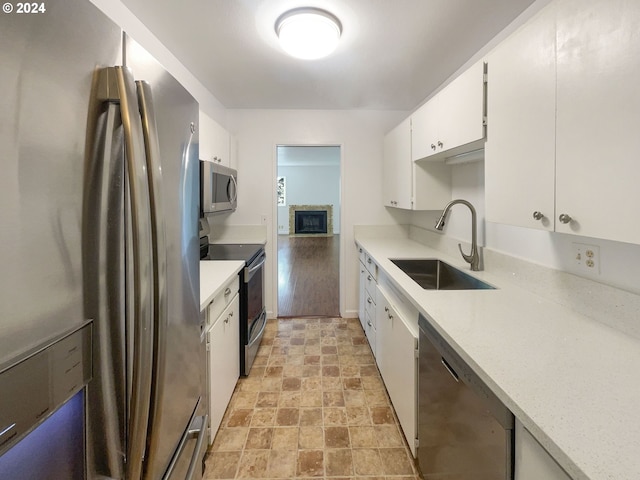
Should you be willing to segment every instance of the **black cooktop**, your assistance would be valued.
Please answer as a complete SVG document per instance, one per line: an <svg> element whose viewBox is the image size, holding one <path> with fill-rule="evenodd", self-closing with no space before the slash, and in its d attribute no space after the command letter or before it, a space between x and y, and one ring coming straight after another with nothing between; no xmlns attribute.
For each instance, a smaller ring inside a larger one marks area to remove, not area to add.
<svg viewBox="0 0 640 480"><path fill-rule="evenodd" d="M261 244L210 244L208 248L208 254L201 259L206 260L243 260L248 264L260 254L264 250L264 246Z"/></svg>

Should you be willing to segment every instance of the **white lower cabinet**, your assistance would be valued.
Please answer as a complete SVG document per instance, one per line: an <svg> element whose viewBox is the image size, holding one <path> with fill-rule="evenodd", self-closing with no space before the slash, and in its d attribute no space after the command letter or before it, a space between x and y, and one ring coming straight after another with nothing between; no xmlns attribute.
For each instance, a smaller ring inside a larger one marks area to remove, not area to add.
<svg viewBox="0 0 640 480"><path fill-rule="evenodd" d="M417 356L418 340L404 317L398 312L401 308L396 308L390 299L391 295L379 285L377 294L376 317L376 361L407 442L414 457L416 456L415 440L417 436Z"/></svg>
<svg viewBox="0 0 640 480"><path fill-rule="evenodd" d="M515 443L515 480L572 480L565 472L527 430L523 426L520 422L516 420Z"/></svg>
<svg viewBox="0 0 640 480"><path fill-rule="evenodd" d="M224 414L232 395L240 374L239 339L239 297L237 292L223 312L216 319L210 319L210 328L207 334L207 371L209 399L209 421L210 427L209 444L212 444L222 420Z"/></svg>

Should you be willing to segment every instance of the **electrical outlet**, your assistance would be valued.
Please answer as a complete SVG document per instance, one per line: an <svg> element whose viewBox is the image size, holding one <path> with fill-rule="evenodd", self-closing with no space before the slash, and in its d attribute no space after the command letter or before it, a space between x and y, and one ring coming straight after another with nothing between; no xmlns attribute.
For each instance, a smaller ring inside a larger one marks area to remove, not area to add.
<svg viewBox="0 0 640 480"><path fill-rule="evenodd" d="M586 244L572 243L573 249L574 263L580 272L592 275L600 275L600 257L599 246Z"/></svg>

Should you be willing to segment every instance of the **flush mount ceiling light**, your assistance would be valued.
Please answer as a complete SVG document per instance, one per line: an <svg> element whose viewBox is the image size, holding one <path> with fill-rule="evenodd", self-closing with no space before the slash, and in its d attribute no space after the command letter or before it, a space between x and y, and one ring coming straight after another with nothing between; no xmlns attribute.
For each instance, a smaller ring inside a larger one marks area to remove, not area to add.
<svg viewBox="0 0 640 480"><path fill-rule="evenodd" d="M329 12L318 8L304 7L290 10L281 15L275 22L275 30L283 49L292 56L303 59L317 59L327 56L336 49L342 30L342 25L338 18Z"/></svg>

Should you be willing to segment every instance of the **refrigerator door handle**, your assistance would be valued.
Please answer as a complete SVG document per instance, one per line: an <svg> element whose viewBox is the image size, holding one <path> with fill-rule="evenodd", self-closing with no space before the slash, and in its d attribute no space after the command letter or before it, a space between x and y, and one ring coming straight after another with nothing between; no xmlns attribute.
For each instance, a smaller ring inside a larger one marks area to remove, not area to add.
<svg viewBox="0 0 640 480"><path fill-rule="evenodd" d="M151 369L151 398L155 399L161 396L163 385L158 379L164 378L165 363L161 360L166 358L166 337L168 321L167 304L167 280L166 235L165 218L163 206L163 182L158 135L152 91L150 85L144 81L136 81L138 100L144 139L150 201L151 227L151 232L153 251L153 285L154 289L153 304L153 315L156 354ZM155 446L160 439L158 433L153 429L157 422L157 417L160 413L155 408L149 414L148 439L150 451L155 451ZM152 405L157 405L157 401L152 401Z"/></svg>
<svg viewBox="0 0 640 480"><path fill-rule="evenodd" d="M124 134L126 157L126 169L129 179L129 189L133 244L134 306L132 372L131 396L129 406L128 438L126 458L126 479L137 480L142 477L149 417L151 386L151 369L153 358L153 283L152 235L150 213L149 183L145 158L145 149L134 78L130 70L123 66L103 68L100 72L98 92L98 99L106 102L119 103Z"/></svg>
<svg viewBox="0 0 640 480"><path fill-rule="evenodd" d="M200 424L194 429L189 429L189 436L197 435L197 439L193 454L186 475L185 480L192 480L198 466L198 461L201 457L202 448L205 446L205 440L207 436L208 418L206 414L201 417L199 417L195 420Z"/></svg>
<svg viewBox="0 0 640 480"><path fill-rule="evenodd" d="M163 476L163 480L169 480L173 474L179 459L185 448L189 439L197 438L193 453L186 473L185 480L193 480L198 464L198 459L201 458L202 449L205 444L205 440L207 435L208 421L208 415L205 415L193 418L188 430L183 436L179 444L176 452L166 472Z"/></svg>

